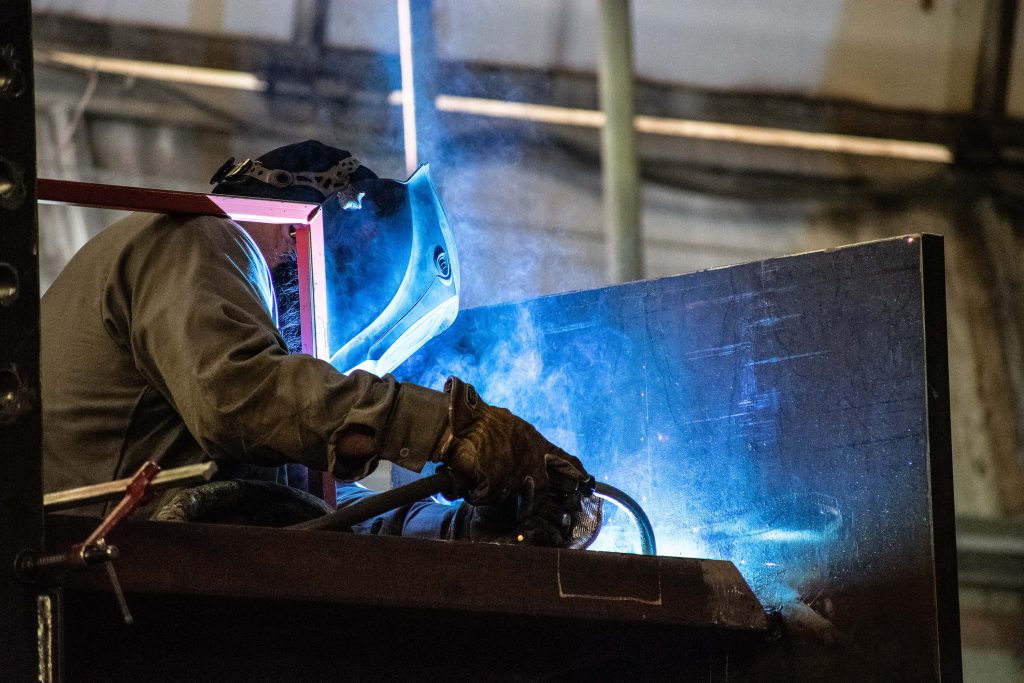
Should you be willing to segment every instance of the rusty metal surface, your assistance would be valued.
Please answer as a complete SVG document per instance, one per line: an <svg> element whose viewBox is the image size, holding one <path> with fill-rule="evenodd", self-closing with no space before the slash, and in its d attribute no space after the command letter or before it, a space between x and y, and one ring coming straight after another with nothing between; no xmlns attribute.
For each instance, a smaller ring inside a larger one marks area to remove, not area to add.
<svg viewBox="0 0 1024 683"><path fill-rule="evenodd" d="M601 620L629 623L643 622L697 628L759 630L767 628L764 613L736 569L729 562L597 553L382 537L367 537L336 533L134 521L114 531L109 538L122 552L115 564L125 593L188 596L217 596L269 601L291 600L340 605L370 605L385 609L395 607ZM56 548L81 540L96 522L71 515L48 515L47 545ZM65 588L108 590L105 574L86 570L65 572L56 579Z"/></svg>
<svg viewBox="0 0 1024 683"><path fill-rule="evenodd" d="M795 649L780 677L822 680L958 679L960 670L941 237L919 235L673 277L465 311L452 327L395 374L437 389L449 373L474 383L487 400L522 415L563 448L580 456L598 479L620 486L642 503L656 528L659 553L733 560L765 606L782 614ZM636 551L635 531L612 518L594 546Z"/></svg>

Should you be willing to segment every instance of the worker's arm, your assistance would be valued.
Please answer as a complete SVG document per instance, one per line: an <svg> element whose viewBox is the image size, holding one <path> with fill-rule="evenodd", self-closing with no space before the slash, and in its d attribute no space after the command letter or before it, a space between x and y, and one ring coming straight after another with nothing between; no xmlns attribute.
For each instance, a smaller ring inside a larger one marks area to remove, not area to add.
<svg viewBox="0 0 1024 683"><path fill-rule="evenodd" d="M251 241L238 225L222 219L202 218L185 221L167 217L156 226L157 236L145 245L127 250L121 267L111 276L103 313L109 332L128 347L141 374L169 400L199 444L213 457L227 457L265 464L299 462L348 480L367 474L381 456L418 471L431 456L447 424L448 399L443 393L358 371L345 377L327 363L304 355L289 355L271 317L272 297L268 270Z"/></svg>
<svg viewBox="0 0 1024 683"><path fill-rule="evenodd" d="M428 460L442 459L472 482L466 497L472 504L489 504L515 496L521 501L519 513L523 518L539 514L550 490L573 490L588 476L579 462L550 443L519 417L480 401L472 387L452 378L443 393L359 371L344 376L327 363L306 355L289 355L272 318L272 290L266 265L246 233L236 223L216 218L181 219L167 218L158 222L144 244L124 250L123 261L112 275L102 309L110 335L128 348L140 372L170 403L198 443L211 457L234 458L259 464L301 463L349 481L367 475L381 457L418 472Z"/></svg>

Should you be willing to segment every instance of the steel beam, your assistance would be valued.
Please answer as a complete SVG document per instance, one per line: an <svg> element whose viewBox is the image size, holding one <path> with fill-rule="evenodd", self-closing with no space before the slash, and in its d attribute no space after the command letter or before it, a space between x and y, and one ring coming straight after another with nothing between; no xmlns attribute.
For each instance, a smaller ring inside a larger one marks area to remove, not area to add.
<svg viewBox="0 0 1024 683"><path fill-rule="evenodd" d="M322 53L325 46L325 34L327 22L327 13L328 9L326 0L299 0L295 5L295 15L292 34L292 44L298 47L311 48L317 53Z"/></svg>
<svg viewBox="0 0 1024 683"><path fill-rule="evenodd" d="M437 64L433 16L433 0L397 0L402 96L403 123L406 172L410 175L425 161L438 161L436 155L440 149L437 143L439 137L437 129L438 123L435 103L437 94Z"/></svg>
<svg viewBox="0 0 1024 683"><path fill-rule="evenodd" d="M0 532L0 679L13 681L46 680L50 674L44 671L37 655L37 587L21 582L14 572L15 557L23 549L41 550L42 540L41 427L39 372L39 299L38 238L35 187L36 165L30 1L24 0L0 1L0 191L0 508L5 516Z"/></svg>
<svg viewBox="0 0 1024 683"><path fill-rule="evenodd" d="M1012 55L1018 10L1019 0L987 0L979 55L975 73L974 94L974 110L977 115L990 119L1000 119L1005 116L1009 77L1010 62Z"/></svg>
<svg viewBox="0 0 1024 683"><path fill-rule="evenodd" d="M642 279L644 274L643 242L641 231L641 200L634 120L635 116L631 25L629 0L600 0L601 46L599 61L599 85L601 105L606 117L602 133L602 166L608 265L608 280L613 283Z"/></svg>

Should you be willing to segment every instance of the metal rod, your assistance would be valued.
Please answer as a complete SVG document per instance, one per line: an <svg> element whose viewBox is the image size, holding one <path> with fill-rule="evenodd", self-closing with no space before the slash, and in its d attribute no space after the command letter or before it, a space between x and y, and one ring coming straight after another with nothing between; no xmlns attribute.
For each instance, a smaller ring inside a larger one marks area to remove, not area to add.
<svg viewBox="0 0 1024 683"><path fill-rule="evenodd" d="M416 168L418 164L418 157L416 127L416 104L414 78L414 66L412 52L412 34L410 0L397 0L397 7L400 65L402 89L403 136L406 172L410 175Z"/></svg>
<svg viewBox="0 0 1024 683"><path fill-rule="evenodd" d="M123 496L133 478L123 478L118 480L51 493L44 496L44 510L48 512L78 507L89 504L117 500ZM217 464L211 461L204 463L181 467L159 472L149 485L153 491L157 491L175 487L193 485L209 481L217 471Z"/></svg>
<svg viewBox="0 0 1024 683"><path fill-rule="evenodd" d="M309 224L320 211L321 205L294 201L175 191L39 178L37 182L39 202L155 213L222 216L240 221Z"/></svg>
<svg viewBox="0 0 1024 683"><path fill-rule="evenodd" d="M397 0L400 66L401 70L401 101L403 112L403 127L406 171L410 176L425 159L430 159L437 150L436 142L436 57L433 20L433 0Z"/></svg>
<svg viewBox="0 0 1024 683"><path fill-rule="evenodd" d="M630 0L600 0L601 46L599 61L599 86L601 105L606 117L602 135L602 164L609 282L614 283L642 279L644 275L643 243L641 229L641 200L634 120L635 115Z"/></svg>
<svg viewBox="0 0 1024 683"><path fill-rule="evenodd" d="M306 48L313 48L318 55L324 50L328 8L326 0L298 0L294 5L294 12L292 38L292 44L297 47Z"/></svg>

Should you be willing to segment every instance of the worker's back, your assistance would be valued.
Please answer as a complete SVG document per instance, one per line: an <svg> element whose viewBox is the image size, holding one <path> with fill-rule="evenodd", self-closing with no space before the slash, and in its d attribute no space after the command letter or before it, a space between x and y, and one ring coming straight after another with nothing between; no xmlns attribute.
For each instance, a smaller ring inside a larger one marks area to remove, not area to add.
<svg viewBox="0 0 1024 683"><path fill-rule="evenodd" d="M44 489L50 491L95 483L131 474L144 460L152 459L167 467L196 462L206 457L169 397L161 372L192 371L187 358L175 358L172 367L154 368L149 349L171 341L152 338L145 326L149 320L159 319L163 303L181 295L182 289L202 286L189 277L192 259L203 256L196 243L229 252L237 269L229 277L258 273L262 260L241 228L227 220L205 217L190 220L135 213L98 234L77 253L42 298L41 323L42 352L41 373L44 419ZM194 334L182 320L181 335Z"/></svg>

